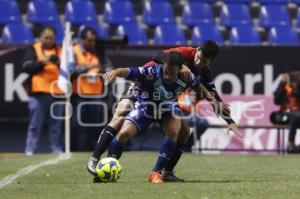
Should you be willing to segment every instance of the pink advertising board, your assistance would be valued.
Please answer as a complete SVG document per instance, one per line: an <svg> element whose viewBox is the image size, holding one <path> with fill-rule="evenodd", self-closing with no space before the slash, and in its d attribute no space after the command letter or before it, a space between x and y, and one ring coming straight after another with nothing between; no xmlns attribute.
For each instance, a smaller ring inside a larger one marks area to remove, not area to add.
<svg viewBox="0 0 300 199"><path fill-rule="evenodd" d="M286 140L287 133L282 132L279 138L278 129L258 128L241 128L241 132L244 138L240 139L228 133L226 128L210 128L201 136L201 149L205 152L223 153L230 151L237 151L245 153L261 152L266 153L274 152L274 153L278 152L278 148L282 148L282 141ZM257 95L251 96L230 96L226 95L221 98L230 105L232 118L240 125L261 126L272 126L269 119L270 113L279 109L273 102L272 96ZM204 101L200 103L200 114L206 116L206 117L211 125L226 125L225 121L220 117L215 116L212 112L212 107Z"/></svg>

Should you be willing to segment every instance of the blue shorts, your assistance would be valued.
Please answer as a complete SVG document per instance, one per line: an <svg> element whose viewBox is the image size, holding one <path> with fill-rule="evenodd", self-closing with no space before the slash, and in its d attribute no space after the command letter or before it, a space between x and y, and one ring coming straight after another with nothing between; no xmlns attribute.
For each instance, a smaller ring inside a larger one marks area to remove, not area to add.
<svg viewBox="0 0 300 199"><path fill-rule="evenodd" d="M145 132L149 125L153 122L155 122L155 120L147 116L146 114L143 110L139 109L135 109L130 112L125 119L131 121L137 127L139 132Z"/></svg>
<svg viewBox="0 0 300 199"><path fill-rule="evenodd" d="M141 133L146 132L147 129L151 123L156 122L160 123L161 121L174 113L177 115L180 110L178 109L173 110L173 112L171 111L167 111L161 114L161 117L157 119L153 119L144 109L138 109L140 108L133 110L129 113L125 119L130 121L135 124L138 129L139 132Z"/></svg>

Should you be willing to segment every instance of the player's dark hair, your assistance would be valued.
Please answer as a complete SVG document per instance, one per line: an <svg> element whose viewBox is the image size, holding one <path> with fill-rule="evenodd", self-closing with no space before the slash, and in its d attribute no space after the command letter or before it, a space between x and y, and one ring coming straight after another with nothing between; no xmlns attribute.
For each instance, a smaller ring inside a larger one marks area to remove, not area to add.
<svg viewBox="0 0 300 199"><path fill-rule="evenodd" d="M81 32L80 34L80 38L82 39L86 39L87 35L89 32L95 36L97 37L97 33L93 28L89 27L85 27Z"/></svg>
<svg viewBox="0 0 300 199"><path fill-rule="evenodd" d="M50 26L43 26L40 32L40 35L46 31L46 30L50 30L51 31L55 34L56 34L56 29L54 27Z"/></svg>
<svg viewBox="0 0 300 199"><path fill-rule="evenodd" d="M209 58L215 59L216 55L217 56L219 52L219 47L214 41L210 40L207 40L200 46L199 51L200 49L204 57Z"/></svg>
<svg viewBox="0 0 300 199"><path fill-rule="evenodd" d="M185 63L184 60L184 58L181 53L173 51L170 52L165 56L164 61L167 65L171 67L176 66L180 68L178 69L181 69L183 64Z"/></svg>

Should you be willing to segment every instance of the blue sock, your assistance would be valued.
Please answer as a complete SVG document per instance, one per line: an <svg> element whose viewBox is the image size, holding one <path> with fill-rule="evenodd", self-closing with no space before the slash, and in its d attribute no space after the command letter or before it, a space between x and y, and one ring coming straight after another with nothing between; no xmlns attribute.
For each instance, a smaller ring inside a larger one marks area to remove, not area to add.
<svg viewBox="0 0 300 199"><path fill-rule="evenodd" d="M121 155L122 155L123 149L124 148L123 143L119 142L116 138L114 138L111 143L109 148L108 157L113 157L117 159L120 159Z"/></svg>
<svg viewBox="0 0 300 199"><path fill-rule="evenodd" d="M173 154L174 151L176 147L176 142L165 138L160 150L159 156L157 160L156 164L153 170L157 172L162 170L166 165Z"/></svg>
<svg viewBox="0 0 300 199"><path fill-rule="evenodd" d="M172 172L177 164L181 156L184 151L185 145L184 143L177 143L176 147L172 156L166 165L165 170Z"/></svg>

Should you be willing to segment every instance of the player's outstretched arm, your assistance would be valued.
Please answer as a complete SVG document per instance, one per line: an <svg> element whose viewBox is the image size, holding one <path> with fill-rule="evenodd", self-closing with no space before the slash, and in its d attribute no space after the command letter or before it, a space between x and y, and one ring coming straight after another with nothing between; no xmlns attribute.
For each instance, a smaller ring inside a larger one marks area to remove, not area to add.
<svg viewBox="0 0 300 199"><path fill-rule="evenodd" d="M223 119L228 123L228 129L227 127L228 133L231 131L239 138L243 138L237 125L231 117L230 114L230 112L224 111L223 103L219 101L208 91L204 85L200 84L198 88L198 91L204 94L204 97L211 103L214 108L216 114L218 115L220 114Z"/></svg>
<svg viewBox="0 0 300 199"><path fill-rule="evenodd" d="M109 84L113 82L116 78L117 77L124 77L124 78L128 77L129 73L129 69L127 68L119 68L112 71L108 72L106 72L103 77L104 78L104 82L107 84Z"/></svg>

